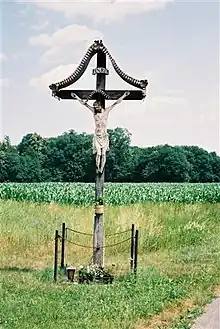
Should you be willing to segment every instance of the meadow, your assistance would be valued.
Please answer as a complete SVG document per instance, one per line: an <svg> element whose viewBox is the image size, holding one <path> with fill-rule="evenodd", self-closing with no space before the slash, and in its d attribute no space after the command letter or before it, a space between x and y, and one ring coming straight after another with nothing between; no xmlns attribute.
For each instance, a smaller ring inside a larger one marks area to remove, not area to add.
<svg viewBox="0 0 220 329"><path fill-rule="evenodd" d="M54 230L61 229L62 222L66 222L67 226L88 233L93 233L93 209L92 202L94 185L49 183L51 184L1 184L0 217L0 285L0 328L5 329L42 329L47 328L72 329L155 329L159 328L174 329L188 329L194 318L200 314L204 306L214 295L220 284L220 217L219 184L129 184L107 184L106 191L105 230L107 234L129 229L133 223L140 229L139 264L137 280L128 274L129 266L129 245L124 244L105 250L105 263L119 278L111 285L69 285L61 282L53 283L53 264ZM67 244L66 263L75 265L88 264L91 260L91 250ZM76 234L69 237L76 242L92 246L92 241L89 236L82 237ZM106 243L117 242L118 237L108 237Z"/></svg>

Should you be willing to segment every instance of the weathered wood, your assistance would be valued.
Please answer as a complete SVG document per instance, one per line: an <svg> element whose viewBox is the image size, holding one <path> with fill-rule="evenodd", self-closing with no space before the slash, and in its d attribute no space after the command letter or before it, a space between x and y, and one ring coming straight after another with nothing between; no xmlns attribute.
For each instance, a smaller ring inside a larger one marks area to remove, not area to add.
<svg viewBox="0 0 220 329"><path fill-rule="evenodd" d="M82 99L87 99L89 96L93 91L94 90L77 90L63 89L54 93L55 96L61 99L67 99L74 100L71 95L71 93L75 93L76 95ZM140 90L130 90L130 94L123 100L141 100L145 97L142 91ZM108 99L115 100L116 100L124 94L125 90L105 90L103 87L102 89L106 91L105 92L110 98ZM97 100L97 98L100 95L96 93L95 92L91 98L93 100ZM97 74L97 77L102 74Z"/></svg>
<svg viewBox="0 0 220 329"><path fill-rule="evenodd" d="M94 220L94 224L93 247L93 263L104 267L104 226L103 222L104 216L103 214L95 214ZM96 202L101 198L103 198L104 192L104 177L105 169L101 173L96 170L95 191L95 198ZM96 80L96 89L100 89L105 90L106 77L104 73L97 73ZM106 55L101 52L97 52L97 67L101 67L106 68ZM99 93L97 98L101 103L104 110L105 107L105 98L101 95Z"/></svg>
<svg viewBox="0 0 220 329"><path fill-rule="evenodd" d="M104 266L104 252L103 248L104 244L104 240L103 223L103 214L95 214L94 219L94 228L93 245L94 243L93 263L98 265L100 266Z"/></svg>
<svg viewBox="0 0 220 329"><path fill-rule="evenodd" d="M95 188L95 200L98 200L99 198L103 198L104 192L104 175L105 171L104 169L102 173L96 173Z"/></svg>

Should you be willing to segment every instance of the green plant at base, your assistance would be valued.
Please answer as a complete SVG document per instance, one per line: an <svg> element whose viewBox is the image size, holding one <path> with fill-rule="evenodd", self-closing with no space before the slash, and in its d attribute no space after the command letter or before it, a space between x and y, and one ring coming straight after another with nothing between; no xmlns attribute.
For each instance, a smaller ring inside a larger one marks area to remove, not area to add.
<svg viewBox="0 0 220 329"><path fill-rule="evenodd" d="M92 282L111 283L113 282L114 277L110 272L109 270L103 268L103 267L96 265L92 265L88 266L83 267L82 265L79 271L78 278L79 283L86 283L88 284Z"/></svg>

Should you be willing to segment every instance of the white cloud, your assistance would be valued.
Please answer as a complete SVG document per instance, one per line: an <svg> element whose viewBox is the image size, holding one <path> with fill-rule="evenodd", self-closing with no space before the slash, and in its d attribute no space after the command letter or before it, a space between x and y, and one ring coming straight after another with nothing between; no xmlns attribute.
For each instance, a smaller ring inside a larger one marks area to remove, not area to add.
<svg viewBox="0 0 220 329"><path fill-rule="evenodd" d="M8 59L6 55L2 53L0 53L0 63L4 62L2 61L7 61L7 59Z"/></svg>
<svg viewBox="0 0 220 329"><path fill-rule="evenodd" d="M109 23L115 21L121 20L125 17L129 15L136 15L145 12L164 9L167 4L172 2L175 0L114 0L116 1L106 0L100 1L98 2L94 0L80 1L65 1L59 0L55 1L51 0L22 0L22 2L29 3L33 3L39 7L45 9L63 13L67 18L75 18L79 16L89 17L90 18L97 22L101 22ZM21 2L21 0L16 1Z"/></svg>
<svg viewBox="0 0 220 329"><path fill-rule="evenodd" d="M67 65L60 65L45 73L41 75L30 79L29 83L31 87L34 87L42 90L43 89L48 88L48 86L52 83L59 81L66 78L75 70L76 66L76 64L71 64Z"/></svg>
<svg viewBox="0 0 220 329"><path fill-rule="evenodd" d="M181 96L175 95L175 90L173 96L171 91L170 91L165 94L159 95L156 96L151 98L151 100L153 107L158 107L159 105L163 105L165 106L171 104L184 104L184 103L186 100L186 98Z"/></svg>
<svg viewBox="0 0 220 329"><path fill-rule="evenodd" d="M5 87L9 87L10 85L10 80L7 78L0 78L0 88Z"/></svg>
<svg viewBox="0 0 220 329"><path fill-rule="evenodd" d="M58 30L51 34L46 34L46 33L35 36L30 37L29 40L30 45L35 46L43 46L48 48L43 54L40 59L40 63L44 65L50 64L51 65L63 63L67 61L69 57L73 58L73 54L80 48L84 50L96 39L102 38L102 33L96 30L90 29L86 26L83 26L74 24L70 25Z"/></svg>
<svg viewBox="0 0 220 329"><path fill-rule="evenodd" d="M23 6L21 10L20 9L18 13L22 16L24 16L29 13L28 12L30 9L30 5L29 3L28 5L29 1L22 1L22 4ZM26 3L28 4L25 4Z"/></svg>
<svg viewBox="0 0 220 329"><path fill-rule="evenodd" d="M50 21L46 20L42 22L41 23L32 25L32 29L39 31L41 31L45 29L45 28L49 26L49 22Z"/></svg>
<svg viewBox="0 0 220 329"><path fill-rule="evenodd" d="M62 29L59 29L51 35L47 34L42 34L38 36L29 38L29 41L31 45L37 45L48 46L52 47L58 45L66 45L66 43L76 43L80 41L87 41L93 39L94 37L98 37L102 34L98 31L89 29L88 27L74 24L73 25L69 25Z"/></svg>
<svg viewBox="0 0 220 329"><path fill-rule="evenodd" d="M13 53L11 56L12 59L16 61L23 58L21 57L24 57L25 53L21 52L15 52L17 53Z"/></svg>

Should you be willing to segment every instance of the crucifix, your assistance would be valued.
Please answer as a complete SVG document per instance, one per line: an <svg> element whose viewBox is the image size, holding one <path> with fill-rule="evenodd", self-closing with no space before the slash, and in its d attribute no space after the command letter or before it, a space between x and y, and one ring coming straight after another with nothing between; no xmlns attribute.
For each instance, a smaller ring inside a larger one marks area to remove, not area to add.
<svg viewBox="0 0 220 329"><path fill-rule="evenodd" d="M87 102L88 101L84 101L78 97L75 93L71 93L72 97L77 99L81 104L86 106L93 113L95 124L95 131L93 139L93 154L96 154L96 169L97 173L102 173L104 169L106 161L106 153L109 149L109 139L107 131L107 123L109 112L117 105L121 103L124 98L130 94L130 92L126 91L117 101L110 106L106 108L103 108L101 102L99 101L95 101L91 107Z"/></svg>
<svg viewBox="0 0 220 329"><path fill-rule="evenodd" d="M118 66L110 53L101 40L96 40L89 48L77 68L69 77L59 82L51 84L49 87L52 91L52 95L58 99L62 99L77 100L91 111L93 115L95 123L95 130L93 140L93 152L96 156L95 200L96 204L102 207L95 207L93 239L93 263L102 266L104 265L104 231L103 218L104 208L103 204L104 184L104 177L106 158L106 153L109 149L109 140L107 130L107 122L110 111L124 100L140 100L146 98L146 88L148 84L148 80L140 80L132 78L123 72ZM63 89L75 83L84 73L92 57L97 54L97 67L92 71L93 75L96 75L96 90L77 90ZM106 59L107 55L118 76L129 84L140 89L127 91L123 90L105 90L106 80L106 75L110 74L106 66ZM105 100L117 100L111 105L105 108ZM88 102L91 100L95 100L92 106Z"/></svg>

